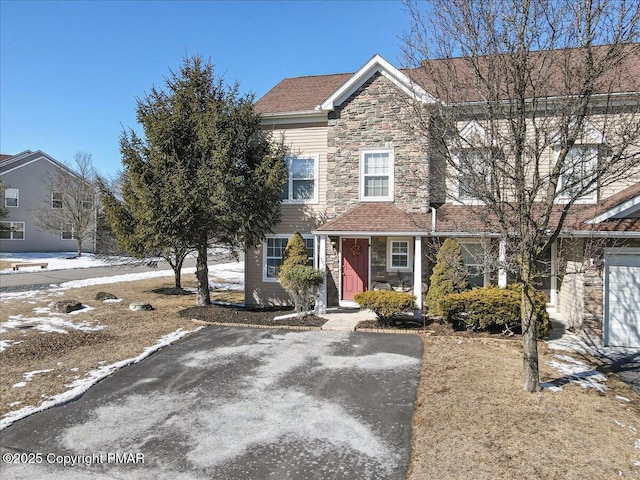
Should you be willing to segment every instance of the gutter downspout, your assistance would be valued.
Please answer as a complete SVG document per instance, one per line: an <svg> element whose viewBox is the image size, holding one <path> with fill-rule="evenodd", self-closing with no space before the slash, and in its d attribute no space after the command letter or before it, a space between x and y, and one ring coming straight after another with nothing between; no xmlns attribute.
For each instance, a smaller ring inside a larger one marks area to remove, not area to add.
<svg viewBox="0 0 640 480"><path fill-rule="evenodd" d="M432 219L431 217L432 222L431 229L432 233L435 233L436 229L436 220L437 210L435 207L431 206L432 207L430 207Z"/></svg>

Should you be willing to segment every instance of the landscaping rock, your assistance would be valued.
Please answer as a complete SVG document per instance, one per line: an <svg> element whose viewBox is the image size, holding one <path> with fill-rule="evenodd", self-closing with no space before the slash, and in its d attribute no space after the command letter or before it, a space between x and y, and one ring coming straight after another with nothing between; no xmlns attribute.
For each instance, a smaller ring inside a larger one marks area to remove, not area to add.
<svg viewBox="0 0 640 480"><path fill-rule="evenodd" d="M53 307L53 311L57 313L65 313L65 314L82 309L83 307L82 303L75 300L62 300L55 303Z"/></svg>
<svg viewBox="0 0 640 480"><path fill-rule="evenodd" d="M113 300L118 298L116 296L110 293L101 291L96 294L95 299L99 301L109 300Z"/></svg>
<svg viewBox="0 0 640 480"><path fill-rule="evenodd" d="M153 308L151 304L143 302L134 302L129 305L129 309L133 311L148 311L153 310Z"/></svg>

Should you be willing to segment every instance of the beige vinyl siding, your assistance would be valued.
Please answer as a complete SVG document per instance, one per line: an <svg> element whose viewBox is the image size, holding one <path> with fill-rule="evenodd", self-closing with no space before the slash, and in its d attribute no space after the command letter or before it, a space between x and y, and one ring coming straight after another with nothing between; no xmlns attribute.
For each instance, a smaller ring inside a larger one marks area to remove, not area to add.
<svg viewBox="0 0 640 480"><path fill-rule="evenodd" d="M558 255L562 269L562 274L559 278L558 297L558 301L557 310L561 316L567 323L567 327L581 328L583 319L584 297L584 276L583 241L562 239L558 251Z"/></svg>
<svg viewBox="0 0 640 480"><path fill-rule="evenodd" d="M615 115L593 115L588 118L591 130L576 144L595 144L601 139L600 134L604 136L605 146L608 138L615 137L611 139L615 145L619 140L615 136ZM609 180L603 185L599 185L598 200L603 200L640 181L640 161L635 168L626 170L617 176L621 177L613 182ZM539 169L539 173L543 181L547 178L556 159L557 153L555 146L551 145L544 150ZM453 170L449 167L450 173L446 179L446 186L449 197L447 201L455 201L454 195L457 191L457 185L453 178ZM507 138L510 134L507 121L498 121L494 127L497 131L497 143L500 143L499 138ZM484 141L473 135L466 139L477 146L482 146ZM457 122L457 128L460 133L467 125L468 120ZM487 132L492 131L489 122L477 122ZM534 129L530 121L527 129L531 137L530 142L534 141L533 135ZM533 161L529 167L528 178L533 178ZM546 191L541 187L539 201ZM509 192L505 190L505 198L509 198ZM510 152L505 152L508 159ZM630 121L628 118L623 121Z"/></svg>
<svg viewBox="0 0 640 480"><path fill-rule="evenodd" d="M273 230L273 234L285 234L290 235L296 232L303 234L309 234L319 226L323 221L324 212L326 208L327 176L327 128L326 124L297 125L269 127L275 140L283 138L292 155L318 155L318 202L313 204L283 204L281 208L282 216L281 221ZM261 304L266 305L282 305L291 303L288 295L277 282L263 282L263 250L261 245L245 253L245 303L249 305Z"/></svg>

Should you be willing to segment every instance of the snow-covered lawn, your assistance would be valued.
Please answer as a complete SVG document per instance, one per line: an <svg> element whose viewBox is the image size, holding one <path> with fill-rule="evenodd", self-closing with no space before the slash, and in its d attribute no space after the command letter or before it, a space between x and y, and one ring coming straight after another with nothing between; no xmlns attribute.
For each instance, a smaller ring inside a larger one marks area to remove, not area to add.
<svg viewBox="0 0 640 480"><path fill-rule="evenodd" d="M129 264L132 260L126 257L106 256L101 256L85 253L80 257L74 252L36 253L12 253L2 252L0 255L0 260L12 263L48 263L46 270L57 270L87 268L115 265ZM18 271L13 271L9 264L7 267L0 270L0 274L18 274L22 272L43 270L39 266L31 267L20 267Z"/></svg>

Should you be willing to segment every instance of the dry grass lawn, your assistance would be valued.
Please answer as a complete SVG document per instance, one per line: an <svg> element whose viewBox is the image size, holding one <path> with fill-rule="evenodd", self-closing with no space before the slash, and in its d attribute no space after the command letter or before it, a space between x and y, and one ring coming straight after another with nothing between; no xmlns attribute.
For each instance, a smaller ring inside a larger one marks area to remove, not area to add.
<svg viewBox="0 0 640 480"><path fill-rule="evenodd" d="M152 292L158 289L169 288L174 285L165 279L153 279L140 281L80 288L61 291L50 290L34 299L3 300L0 315L0 322L4 323L12 316L21 315L24 320L37 317L47 318L48 314L36 313L37 309L51 306L56 301L63 299L74 299L94 309L72 315L54 314L76 324L86 321L88 328L105 327L94 331L77 330L62 326L68 333L43 332L32 328L12 328L0 333L0 340L12 342L10 346L0 353L0 363L2 370L0 385L0 416L28 405L37 405L48 397L61 393L69 389L67 385L99 367L137 356L164 336L179 329L194 330L198 326L189 319L179 317L178 312L195 304L194 295L169 295ZM105 303L95 299L96 292L107 291L123 300L118 303ZM129 311L130 302L148 302L154 307L154 311ZM238 301L238 292L219 294L211 297L227 301ZM36 374L21 388L13 388L15 384L25 381L24 372L51 370ZM194 286L194 282L185 280L183 286Z"/></svg>
<svg viewBox="0 0 640 480"><path fill-rule="evenodd" d="M544 391L537 394L524 393L521 388L522 355L519 341L433 336L425 339L424 359L413 428L413 460L409 478L413 480L436 479L587 479L640 478L640 466L634 466L633 462L640 460L640 450L634 447L640 427L640 397L627 386L612 376L607 381L608 390L603 394L574 385L564 385L561 392ZM561 378L557 371L547 365L556 352L550 351L545 344L540 344L540 364L543 382ZM630 402L618 399L617 395L628 398Z"/></svg>
<svg viewBox="0 0 640 480"><path fill-rule="evenodd" d="M464 336L426 336L422 373L413 425L413 458L409 478L413 480L436 479L587 479L640 478L640 467L632 464L640 459L640 450L634 448L640 427L640 397L612 376L607 383L609 388L604 394L567 384L561 392L544 391L538 394L526 394L521 389L521 349L518 341ZM165 295L156 290L173 286L168 279L155 279L56 292L52 290L33 299L3 300L0 322L6 322L11 316L22 315L23 319L49 315L35 311L61 299L75 299L95 309L66 317L77 323L86 321L88 326L105 326L101 330L85 331L67 329L68 333L45 333L32 328L10 329L0 334L0 340L16 342L1 352L0 415L27 405L35 405L50 396L66 391L68 384L101 366L137 356L163 336L180 328L192 331L196 326L191 320L178 316L180 310L194 305L194 297L189 295ZM544 381L558 380L559 374L547 364L555 355L541 343L540 362ZM127 307L133 301L147 301L156 308L150 312L132 312ZM97 291L107 291L123 299L121 303L105 303L95 300ZM24 372L52 370L34 375L22 388L13 388L14 384L25 381ZM219 299L240 302L241 294L233 293ZM628 398L630 402L618 399L616 395ZM193 286L185 277L185 286Z"/></svg>

